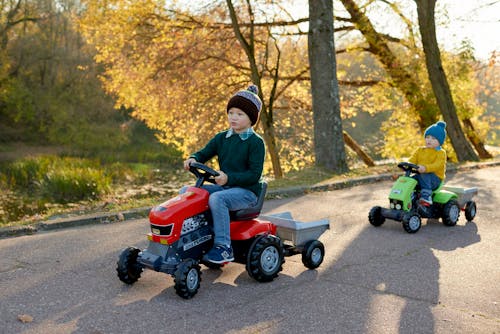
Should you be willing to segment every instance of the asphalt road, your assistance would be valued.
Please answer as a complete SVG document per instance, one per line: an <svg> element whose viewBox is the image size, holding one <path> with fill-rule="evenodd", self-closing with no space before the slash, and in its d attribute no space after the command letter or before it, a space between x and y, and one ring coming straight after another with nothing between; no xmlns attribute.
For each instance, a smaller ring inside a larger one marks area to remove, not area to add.
<svg viewBox="0 0 500 334"><path fill-rule="evenodd" d="M447 227L436 221L425 221L419 232L412 235L405 232L400 223L389 221L377 229L368 224L367 213L373 205L385 205L388 192L392 183L387 181L335 191L313 193L299 197L266 201L264 214L290 211L296 219L304 221L329 218L332 227L320 239L326 246L325 262L316 270L306 270L299 255L287 258L280 276L271 283L258 283L249 277L243 265L232 263L219 270L209 270L203 266L201 289L192 300L183 300L174 293L172 276L147 270L134 286L126 286L116 277L115 266L119 252L127 245L146 247L147 221L143 219L65 229L0 240L0 333L310 333L500 333L500 186L500 166L450 174L448 184L480 188L476 199L478 211L475 221L466 223L463 212L456 227Z"/></svg>

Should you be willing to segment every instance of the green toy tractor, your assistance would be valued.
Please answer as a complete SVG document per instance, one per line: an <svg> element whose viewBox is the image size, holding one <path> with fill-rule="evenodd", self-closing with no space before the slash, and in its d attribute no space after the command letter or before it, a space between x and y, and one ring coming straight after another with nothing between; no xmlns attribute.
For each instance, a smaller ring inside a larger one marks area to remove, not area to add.
<svg viewBox="0 0 500 334"><path fill-rule="evenodd" d="M477 188L469 188L447 187L442 184L433 192L432 196L433 204L429 206L424 206L419 204L420 192L417 181L410 176L418 173L418 166L414 164L406 162L402 162L397 165L406 173L398 178L391 189L389 196L389 208L385 208L378 206L373 207L370 211L368 216L370 224L377 227L382 225L385 221L385 219L389 219L401 222L405 231L409 233L415 233L420 229L422 218L442 219L443 224L447 226L455 226L460 216L460 211L464 210L467 221L472 221L476 214L476 203L470 199L477 193Z"/></svg>

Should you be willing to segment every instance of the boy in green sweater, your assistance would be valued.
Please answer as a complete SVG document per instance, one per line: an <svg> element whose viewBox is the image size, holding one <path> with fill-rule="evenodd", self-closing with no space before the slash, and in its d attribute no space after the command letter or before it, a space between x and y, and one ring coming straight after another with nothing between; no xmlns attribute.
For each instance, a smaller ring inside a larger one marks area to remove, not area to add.
<svg viewBox="0 0 500 334"><path fill-rule="evenodd" d="M408 161L419 166L418 171L420 173L414 176L421 188L421 192L420 203L425 206L429 206L432 205L432 191L439 187L439 186L445 177L446 167L446 151L441 147L443 144L446 137L446 123L442 121L438 121L438 122L428 127L424 134L426 146L422 147L419 147L412 155Z"/></svg>
<svg viewBox="0 0 500 334"><path fill-rule="evenodd" d="M230 128L215 135L203 149L191 155L184 163L184 169L189 170L190 163L195 162L205 163L216 156L220 167L219 176L215 177L216 184L202 186L210 193L209 200L209 207L212 214L214 226L214 247L202 259L206 261L219 264L227 262L234 261L233 251L231 246L230 229L230 216L229 211L244 209L255 205L261 190L261 179L265 155L265 146L262 138L254 132L252 126L256 124L261 110L262 103L258 95L258 88L252 84L248 89L237 92L229 101L227 105L227 113Z"/></svg>

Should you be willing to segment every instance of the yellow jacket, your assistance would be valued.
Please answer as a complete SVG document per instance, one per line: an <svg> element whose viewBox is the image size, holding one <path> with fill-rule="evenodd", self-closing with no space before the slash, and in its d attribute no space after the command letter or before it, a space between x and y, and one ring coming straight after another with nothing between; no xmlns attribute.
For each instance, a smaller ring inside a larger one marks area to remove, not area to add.
<svg viewBox="0 0 500 334"><path fill-rule="evenodd" d="M409 160L409 162L419 165L423 165L426 169L426 173L433 173L437 176L443 181L445 177L446 167L446 151L442 149L438 150L431 148L423 147L419 147L412 155Z"/></svg>

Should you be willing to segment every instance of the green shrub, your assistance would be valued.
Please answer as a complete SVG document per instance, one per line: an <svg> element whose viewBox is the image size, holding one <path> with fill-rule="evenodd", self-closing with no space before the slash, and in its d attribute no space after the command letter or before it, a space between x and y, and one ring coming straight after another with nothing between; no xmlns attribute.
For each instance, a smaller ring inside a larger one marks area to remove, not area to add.
<svg viewBox="0 0 500 334"><path fill-rule="evenodd" d="M25 189L29 191L34 190L46 171L48 170L48 166L50 162L48 158L44 157L39 158L27 158L10 164L6 164L2 169L2 179L9 187L17 189Z"/></svg>

